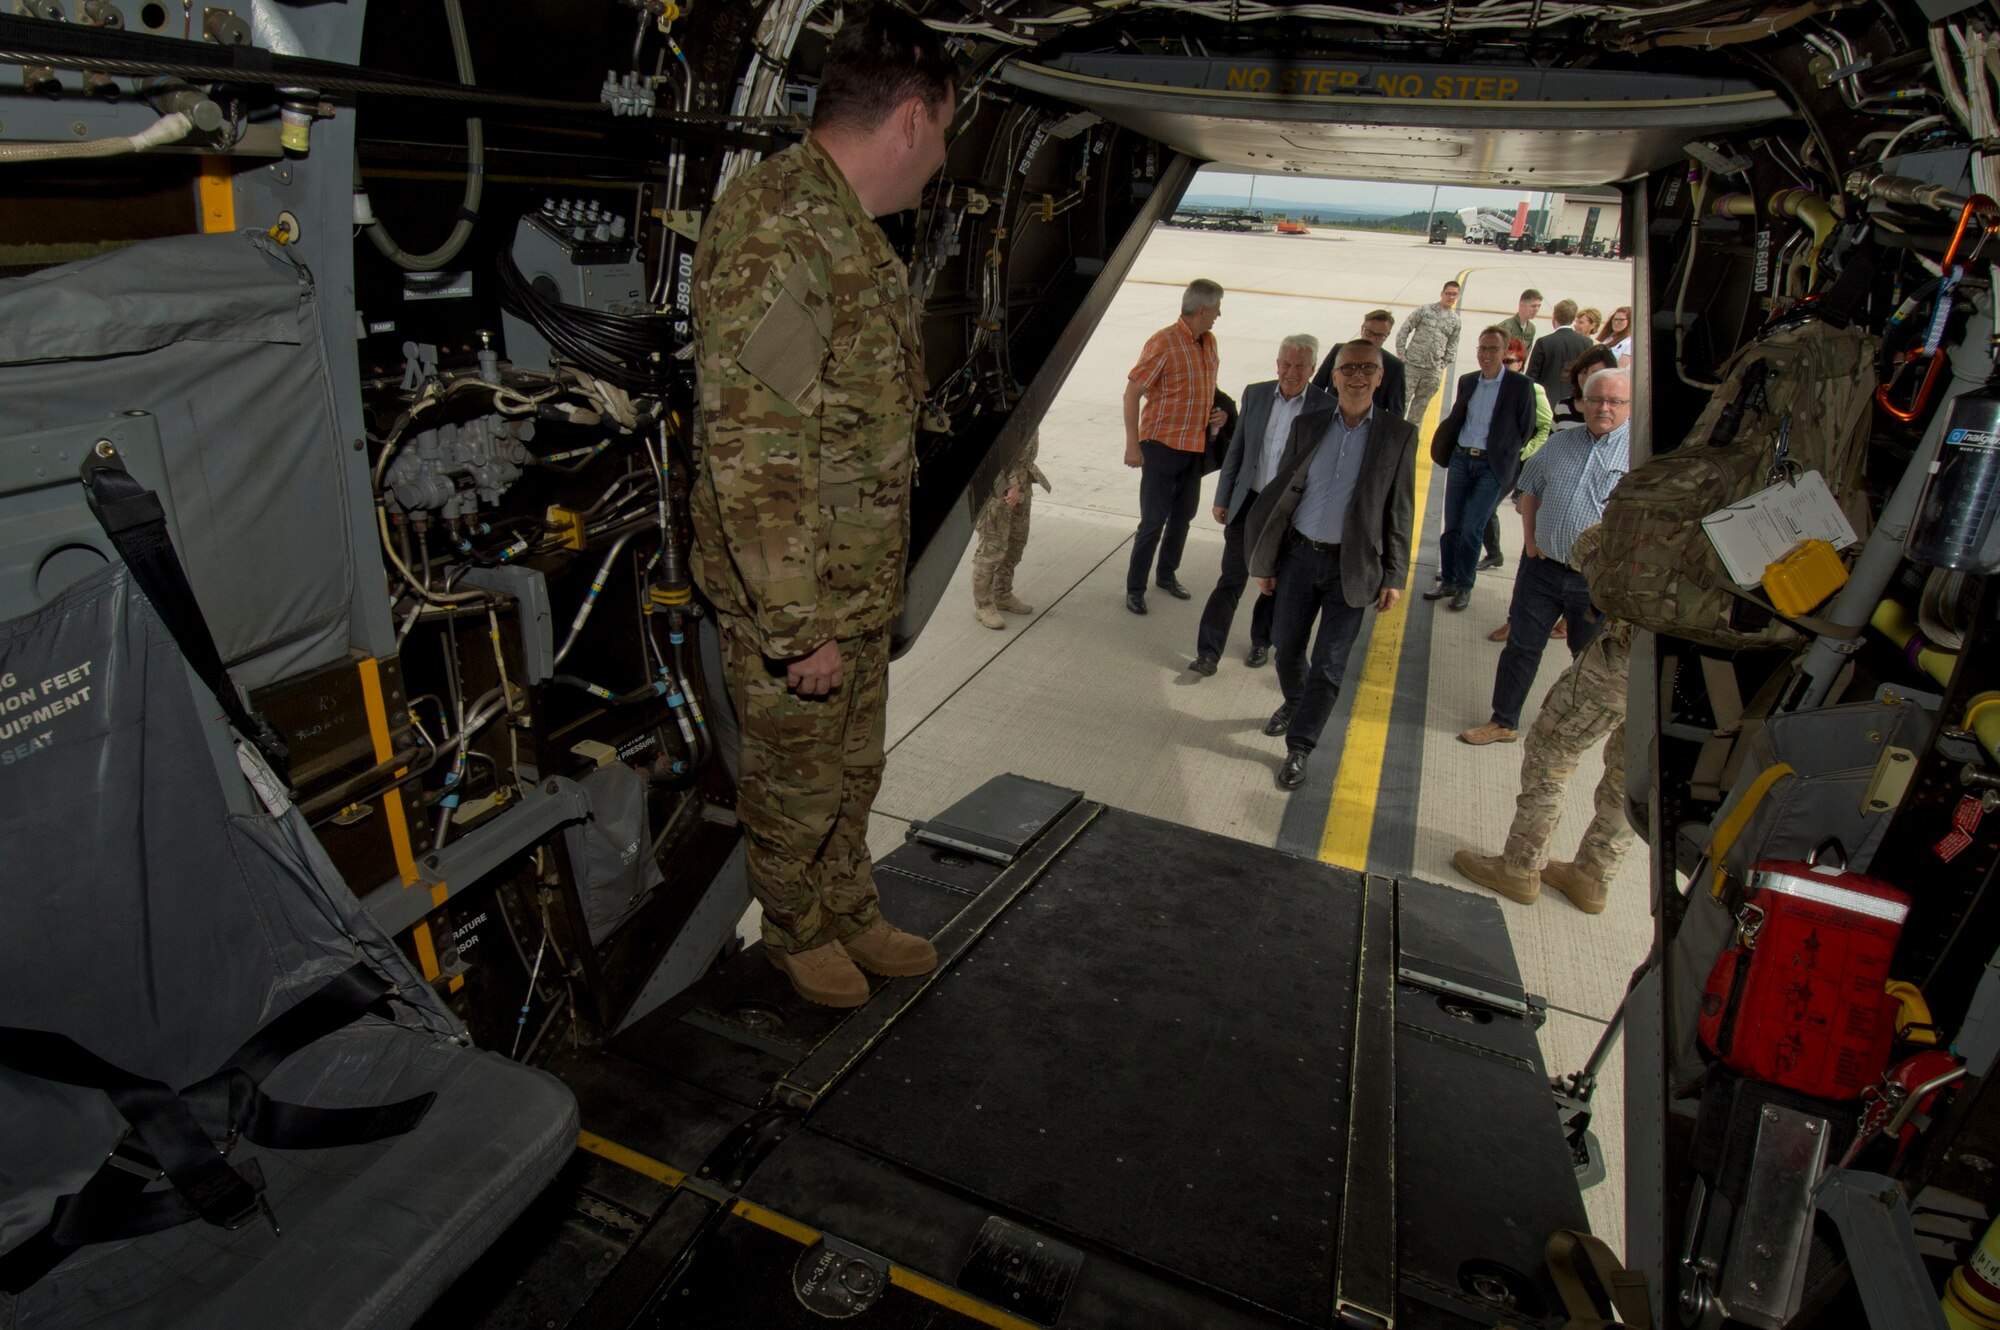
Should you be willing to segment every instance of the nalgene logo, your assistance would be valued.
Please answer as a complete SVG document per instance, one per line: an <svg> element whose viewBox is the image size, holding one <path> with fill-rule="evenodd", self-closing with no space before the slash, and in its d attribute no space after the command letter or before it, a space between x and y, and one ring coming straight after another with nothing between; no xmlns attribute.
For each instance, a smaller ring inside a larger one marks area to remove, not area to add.
<svg viewBox="0 0 2000 1330"><path fill-rule="evenodd" d="M1987 449L2000 447L2000 433L1962 428L1950 430L1946 444L1957 447Z"/></svg>

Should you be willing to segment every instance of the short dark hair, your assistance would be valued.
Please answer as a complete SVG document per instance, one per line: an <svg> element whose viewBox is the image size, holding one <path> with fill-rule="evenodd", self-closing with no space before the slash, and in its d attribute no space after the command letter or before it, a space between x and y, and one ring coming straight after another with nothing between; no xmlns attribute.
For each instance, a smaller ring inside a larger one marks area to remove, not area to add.
<svg viewBox="0 0 2000 1330"><path fill-rule="evenodd" d="M874 128L911 96L921 97L928 107L950 99L957 73L939 34L893 3L850 5L829 48L824 72L817 92L812 121L815 129L837 124Z"/></svg>
<svg viewBox="0 0 2000 1330"><path fill-rule="evenodd" d="M1539 301L1545 299L1539 290L1533 288L1529 288L1524 290L1519 298L1522 301L1534 300Z"/></svg>
<svg viewBox="0 0 2000 1330"><path fill-rule="evenodd" d="M1377 363L1383 363L1381 350L1371 341L1365 338L1358 338L1342 342L1335 350L1335 358L1337 364L1340 352L1349 349L1353 349L1369 353L1369 357Z"/></svg>
<svg viewBox="0 0 2000 1330"><path fill-rule="evenodd" d="M1476 342L1483 341L1486 337L1491 336L1498 338L1502 344L1503 354L1510 334L1504 329L1496 325L1484 328L1476 335Z"/></svg>
<svg viewBox="0 0 2000 1330"><path fill-rule="evenodd" d="M1395 318L1392 312L1386 309L1376 309L1365 314L1362 323L1363 327L1376 322L1388 322L1393 329Z"/></svg>
<svg viewBox="0 0 2000 1330"><path fill-rule="evenodd" d="M1566 298L1557 302L1553 311L1553 317L1558 324L1564 325L1573 323L1579 312L1577 302L1572 299Z"/></svg>
<svg viewBox="0 0 2000 1330"><path fill-rule="evenodd" d="M1461 283L1455 280L1447 280L1443 285L1441 290L1450 289L1461 289Z"/></svg>

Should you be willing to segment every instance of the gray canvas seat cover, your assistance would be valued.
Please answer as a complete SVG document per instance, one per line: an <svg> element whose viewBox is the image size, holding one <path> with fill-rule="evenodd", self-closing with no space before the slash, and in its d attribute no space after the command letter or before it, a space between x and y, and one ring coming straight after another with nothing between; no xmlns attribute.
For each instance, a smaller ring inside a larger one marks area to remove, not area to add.
<svg viewBox="0 0 2000 1330"><path fill-rule="evenodd" d="M202 719L216 704L194 691L174 640L120 565L80 582L36 613L0 626L0 865L6 924L0 931L0 1024L60 1033L124 1070L182 1087L209 1075L254 1032L330 978L363 961L397 987L393 1022L370 1014L289 1056L263 1083L272 1097L326 1108L381 1104L434 1090L438 1097L414 1131L364 1145L280 1152L241 1142L230 1158L258 1162L283 1236L256 1222L231 1232L198 1221L145 1237L84 1247L16 1298L0 1294L0 1327L407 1326L551 1178L575 1142L576 1110L568 1091L548 1075L464 1046L458 1024L353 899L297 813L231 815ZM100 1165L126 1125L104 1093L0 1070L0 1253L43 1228L58 1197L76 1192Z"/></svg>

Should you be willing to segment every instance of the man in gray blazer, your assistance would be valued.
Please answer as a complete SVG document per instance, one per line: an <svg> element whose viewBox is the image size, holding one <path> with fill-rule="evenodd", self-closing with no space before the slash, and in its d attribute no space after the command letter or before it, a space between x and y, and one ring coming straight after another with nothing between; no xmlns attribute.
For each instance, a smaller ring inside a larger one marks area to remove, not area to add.
<svg viewBox="0 0 2000 1330"><path fill-rule="evenodd" d="M1284 701L1264 727L1266 735L1284 735L1288 752L1276 776L1281 788L1295 789L1304 782L1307 762L1338 697L1348 657L1368 606L1384 613L1395 605L1407 580L1414 518L1414 484L1418 439L1416 427L1376 407L1371 399L1383 367L1380 349L1362 338L1339 347L1333 374L1339 397L1333 409L1306 409L1294 424L1275 478L1260 496L1250 516L1250 570L1263 594L1274 599L1273 644ZM1306 653L1308 636L1313 636L1310 665Z"/></svg>
<svg viewBox="0 0 2000 1330"><path fill-rule="evenodd" d="M1555 329L1534 342L1524 372L1542 386L1553 409L1571 400L1573 388L1568 375L1569 366L1595 343L1592 338L1576 330L1574 324L1578 311L1577 301L1565 298L1554 306Z"/></svg>
<svg viewBox="0 0 2000 1330"><path fill-rule="evenodd" d="M1284 339L1277 354L1277 380L1251 384L1244 390L1238 420L1219 475L1212 514L1224 527L1225 544L1218 581L1207 601L1199 624L1196 655L1188 668L1199 677L1213 676L1226 643L1235 610L1248 579L1245 533L1255 501L1274 476L1292 426L1302 411L1332 407L1332 396L1309 385L1318 343L1311 335L1295 334ZM1259 595L1252 609L1250 650L1244 663L1255 668L1266 664L1270 654L1273 599Z"/></svg>

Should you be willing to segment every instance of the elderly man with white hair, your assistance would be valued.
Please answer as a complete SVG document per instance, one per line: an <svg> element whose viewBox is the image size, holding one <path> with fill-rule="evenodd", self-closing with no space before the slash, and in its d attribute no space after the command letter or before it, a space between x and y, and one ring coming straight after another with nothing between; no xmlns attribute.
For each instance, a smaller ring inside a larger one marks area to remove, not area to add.
<svg viewBox="0 0 2000 1330"><path fill-rule="evenodd" d="M1524 529L1524 555L1510 603L1508 640L1497 667L1489 722L1459 734L1460 741L1476 746L1517 741L1520 715L1556 620L1567 617L1569 649L1573 658L1581 655L1602 626L1602 616L1590 602L1587 580L1567 562L1577 536L1600 521L1606 499L1629 467L1630 370L1603 369L1585 380L1582 402L1585 422L1552 435L1521 472L1519 509Z"/></svg>

